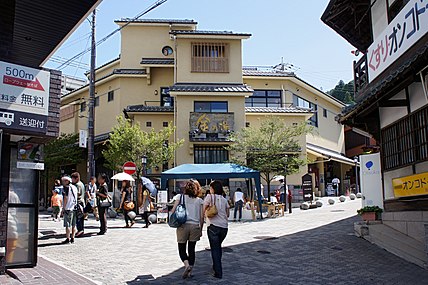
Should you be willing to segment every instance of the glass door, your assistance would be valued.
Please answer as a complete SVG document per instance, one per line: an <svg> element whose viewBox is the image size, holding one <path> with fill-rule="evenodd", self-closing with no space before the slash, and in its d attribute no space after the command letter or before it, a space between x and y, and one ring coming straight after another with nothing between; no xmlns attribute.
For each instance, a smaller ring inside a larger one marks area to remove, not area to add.
<svg viewBox="0 0 428 285"><path fill-rule="evenodd" d="M8 229L7 234L6 263L7 267L35 266L37 258L37 245L38 217L37 213L38 209L38 197L39 175L37 170L27 169L18 169L17 164L18 150L16 146L10 146L10 165L9 186Z"/></svg>

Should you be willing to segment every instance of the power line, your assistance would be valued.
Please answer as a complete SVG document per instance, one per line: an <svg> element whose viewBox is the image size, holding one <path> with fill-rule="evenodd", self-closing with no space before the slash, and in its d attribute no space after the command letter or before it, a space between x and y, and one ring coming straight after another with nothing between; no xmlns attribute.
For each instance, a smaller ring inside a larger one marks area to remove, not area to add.
<svg viewBox="0 0 428 285"><path fill-rule="evenodd" d="M168 1L169 0L158 0L158 1L133 18L128 20L124 25L116 29L106 36L97 42L96 45L97 46L104 42L128 25L132 22L138 19L156 8ZM91 51L91 48L86 48L81 52L72 57L57 67L58 70L62 70L64 68L69 65L69 63L73 61L83 55Z"/></svg>

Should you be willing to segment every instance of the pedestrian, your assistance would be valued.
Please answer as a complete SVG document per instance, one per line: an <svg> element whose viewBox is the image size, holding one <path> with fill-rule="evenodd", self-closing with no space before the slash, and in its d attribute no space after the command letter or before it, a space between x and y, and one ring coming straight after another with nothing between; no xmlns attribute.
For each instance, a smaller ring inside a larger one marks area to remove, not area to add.
<svg viewBox="0 0 428 285"><path fill-rule="evenodd" d="M97 205L96 192L97 192L96 177L94 176L92 176L88 185L86 193L88 201L90 208L92 208L93 213L96 219L96 221L99 221L98 209Z"/></svg>
<svg viewBox="0 0 428 285"><path fill-rule="evenodd" d="M223 196L223 190L222 183L217 180L210 183L210 194L205 198L204 203L204 208L203 210L205 214L209 208L215 206L217 209L217 214L212 217L206 217L208 226L207 230L210 246L213 265L212 266L212 271L211 273L213 277L221 279L223 275L222 268L222 243L226 237L228 229L229 205L226 200Z"/></svg>
<svg viewBox="0 0 428 285"><path fill-rule="evenodd" d="M77 188L71 184L72 180L71 176L65 176L62 178L63 188L63 193L64 205L63 209L64 225L66 232L66 239L61 243L64 244L74 243L74 241L76 230L76 217L77 195Z"/></svg>
<svg viewBox="0 0 428 285"><path fill-rule="evenodd" d="M339 186L340 182L340 179L335 176L332 180L332 185L335 192L335 195L338 196L339 196L340 192Z"/></svg>
<svg viewBox="0 0 428 285"><path fill-rule="evenodd" d="M203 208L203 200L198 197L201 187L197 180L191 180L186 183L183 194L179 194L172 210L172 213L174 213L178 205L182 204L185 206L187 218L186 222L177 228L176 232L179 255L184 265L184 271L182 275L183 280L190 277L195 263L195 250L196 242L199 241L202 234L202 230L204 221Z"/></svg>
<svg viewBox="0 0 428 285"><path fill-rule="evenodd" d="M121 200L119 208L123 209L124 219L125 217L126 228L132 227L134 224L134 220L130 218L128 214L133 210L134 205L132 201L132 188L130 184L130 181L124 180L122 183L121 196Z"/></svg>
<svg viewBox="0 0 428 285"><path fill-rule="evenodd" d="M77 187L78 194L77 198L78 206L80 206L82 210L85 206L85 193L86 193L84 184L81 182L80 178L80 174L79 172L75 172L71 174L72 184ZM84 233L84 215L79 216L79 215L75 218L77 218L77 230L76 237L81 237Z"/></svg>
<svg viewBox="0 0 428 285"><path fill-rule="evenodd" d="M145 185L141 184L140 183L139 190L139 211L143 218L145 222L145 224L144 228L148 228L150 224L149 218L149 214L151 210L151 201L150 192Z"/></svg>
<svg viewBox="0 0 428 285"><path fill-rule="evenodd" d="M234 206L234 222L236 222L236 218L238 211L239 213L239 221L241 221L242 217L242 211L243 205L245 201L244 199L244 195L241 189L242 188L237 188L237 189L234 194L234 200L233 198Z"/></svg>
<svg viewBox="0 0 428 285"><path fill-rule="evenodd" d="M51 205L53 212L53 221L57 221L61 220L59 218L60 210L62 206L62 196L60 196L57 189L54 189L53 191L52 189Z"/></svg>
<svg viewBox="0 0 428 285"><path fill-rule="evenodd" d="M54 183L54 190L57 191L57 192L63 202L63 187L62 184L60 180L56 179ZM62 215L62 211L63 203L62 204L60 208L60 216Z"/></svg>
<svg viewBox="0 0 428 285"><path fill-rule="evenodd" d="M107 176L105 173L101 173L98 177L98 181L100 185L96 193L97 199L98 210L100 222L100 232L97 233L97 235L104 235L107 231L107 218L106 214L107 210L111 205L111 203L108 203L109 201L107 181ZM110 204L110 206L107 205Z"/></svg>

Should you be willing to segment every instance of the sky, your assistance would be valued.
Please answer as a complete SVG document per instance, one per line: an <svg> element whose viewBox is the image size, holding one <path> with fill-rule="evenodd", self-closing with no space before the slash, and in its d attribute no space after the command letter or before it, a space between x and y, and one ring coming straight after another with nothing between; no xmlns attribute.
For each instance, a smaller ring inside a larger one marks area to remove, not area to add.
<svg viewBox="0 0 428 285"><path fill-rule="evenodd" d="M175 19L195 19L198 23L198 29L241 32L252 33L252 38L243 41L243 66L273 66L283 61L294 66L293 70L299 77L318 88L326 91L332 89L341 79L348 83L353 78L352 63L356 58L351 52L354 48L319 19L330 1L326 0L297 1L293 0L170 0L142 17L146 19L160 18ZM118 27L113 21L122 18L132 18L139 14L153 4L156 0L103 0L97 9L96 30L96 40L100 40ZM44 66L50 68L58 68L61 62L74 56L90 46L90 21L84 21L62 45ZM97 47L97 66L117 57L120 52L120 32ZM89 68L90 56L89 52L73 61L69 66L61 69L64 74L84 78L84 74Z"/></svg>

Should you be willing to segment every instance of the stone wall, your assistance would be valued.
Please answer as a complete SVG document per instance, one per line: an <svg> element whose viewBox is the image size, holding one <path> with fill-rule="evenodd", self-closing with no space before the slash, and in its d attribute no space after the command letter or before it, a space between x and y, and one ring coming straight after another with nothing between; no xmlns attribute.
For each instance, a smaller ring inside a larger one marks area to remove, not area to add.
<svg viewBox="0 0 428 285"><path fill-rule="evenodd" d="M419 241L425 244L428 238L428 233L426 230L426 224L428 224L428 211L402 211L400 212L386 212L382 214L383 224L388 226Z"/></svg>

